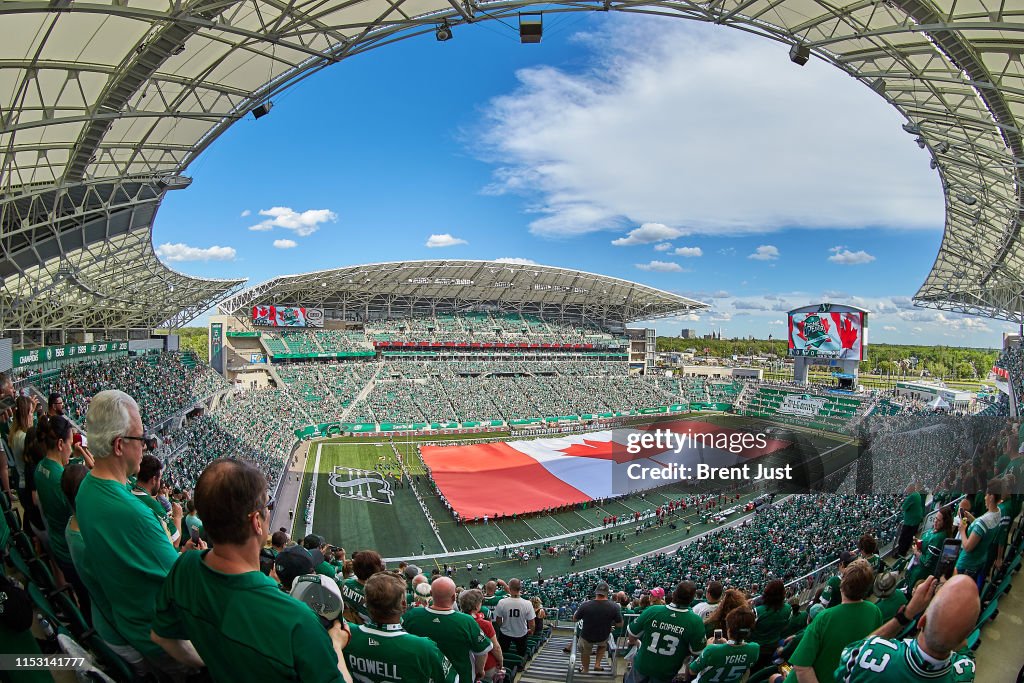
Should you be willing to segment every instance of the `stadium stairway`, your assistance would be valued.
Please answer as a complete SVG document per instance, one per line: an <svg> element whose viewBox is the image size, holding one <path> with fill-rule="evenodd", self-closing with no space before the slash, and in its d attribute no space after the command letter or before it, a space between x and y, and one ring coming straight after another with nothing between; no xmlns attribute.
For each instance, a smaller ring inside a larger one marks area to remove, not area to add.
<svg viewBox="0 0 1024 683"><path fill-rule="evenodd" d="M572 640L572 633L567 630L556 629L544 644L527 664L522 672L516 679L516 683L566 683L571 656L564 653L563 648L569 646ZM576 672L573 677L573 683L606 683L617 678L611 672L582 674Z"/></svg>
<svg viewBox="0 0 1024 683"><path fill-rule="evenodd" d="M384 363L377 363L377 367L372 376L360 391L350 402L348 406L344 408L338 420L342 422L347 421L348 415L353 411L354 407L366 398L370 394L374 387L377 379L380 373L384 368Z"/></svg>

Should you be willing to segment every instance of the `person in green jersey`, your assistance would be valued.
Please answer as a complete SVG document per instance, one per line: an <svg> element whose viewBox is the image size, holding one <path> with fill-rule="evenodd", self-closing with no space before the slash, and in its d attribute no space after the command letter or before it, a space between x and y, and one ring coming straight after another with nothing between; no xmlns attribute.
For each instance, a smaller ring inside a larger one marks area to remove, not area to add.
<svg viewBox="0 0 1024 683"><path fill-rule="evenodd" d="M73 563L64 532L72 513L71 507L61 488L61 478L72 452L73 425L63 416L50 417L45 415L40 418L38 426L38 436L47 454L37 465L35 473L36 503L42 512L48 533L49 545L54 561L63 577L73 588L82 612L86 619L91 621L91 606L89 600L89 593Z"/></svg>
<svg viewBox="0 0 1024 683"><path fill-rule="evenodd" d="M906 595L901 591L897 591L898 576L897 572L883 572L876 575L873 592L876 597L875 604L879 608L883 621L887 621L892 618L901 607L907 604Z"/></svg>
<svg viewBox="0 0 1024 683"><path fill-rule="evenodd" d="M919 485L911 483L906 490L906 494L901 504L902 518L902 523L894 555L901 556L905 555L909 548L924 516L924 500Z"/></svg>
<svg viewBox="0 0 1024 683"><path fill-rule="evenodd" d="M81 463L70 463L61 477L61 487L72 509L72 514L65 530L65 536L72 559L79 572L82 581L91 594L91 624L98 634L111 650L127 662L137 677L142 678L146 675L146 668L142 655L125 641L112 625L111 606L101 602L102 593L92 588L96 583L96 579L87 572L84 562L85 548L75 512L77 493L89 470Z"/></svg>
<svg viewBox="0 0 1024 683"><path fill-rule="evenodd" d="M756 607L756 625L749 636L751 640L759 646L760 651L757 665L762 666L771 661L774 652L791 617L791 606L786 602L785 585L782 580L774 579L767 584L762 594L762 604Z"/></svg>
<svg viewBox="0 0 1024 683"><path fill-rule="evenodd" d="M169 675L182 678L188 671L149 638L155 601L165 578L179 556L153 512L128 491L128 478L137 474L145 447L144 431L137 403L128 395L115 389L97 393L90 403L86 421L92 452L96 460L95 466L80 486L76 502L76 514L85 548L84 571L96 579L91 592L93 599L100 599L111 608L112 626L157 669Z"/></svg>
<svg viewBox="0 0 1024 683"><path fill-rule="evenodd" d="M862 560L855 560L845 570L841 583L842 603L821 612L809 625L796 649L788 660L794 668L785 679L785 683L795 683L809 681L828 683L834 680L833 675L843 649L851 642L862 639L883 624L878 607L865 600L873 587L874 574L869 564ZM774 676L772 683L777 683L782 676Z"/></svg>
<svg viewBox="0 0 1024 683"><path fill-rule="evenodd" d="M432 605L428 607L417 607L406 612L401 621L406 631L414 635L426 637L435 642L454 667L461 681L476 681L483 677L488 652L493 648L491 641L486 637L473 617L455 610L456 586L453 580L447 577L440 577L431 584Z"/></svg>
<svg viewBox="0 0 1024 683"><path fill-rule="evenodd" d="M178 503L173 503L170 514L155 497L159 490L163 465L160 459L147 452L140 463L140 470L131 489L133 495L139 498L157 517L165 528L171 541L175 546L179 545L182 510Z"/></svg>
<svg viewBox="0 0 1024 683"><path fill-rule="evenodd" d="M280 680L332 683L344 681L346 670L342 651L348 638L342 623L336 620L328 631L310 608L281 591L274 580L260 572L259 554L270 523L268 484L261 470L244 461L220 458L209 464L197 481L194 499L213 547L209 550L184 552L171 569L157 597L151 637L173 657L189 665L205 664L214 681ZM202 660L195 660L191 645Z"/></svg>
<svg viewBox="0 0 1024 683"><path fill-rule="evenodd" d="M316 569L317 573L333 579L337 579L337 571L330 561L333 557L332 547L327 542L325 538L316 534L309 534L303 540L303 546L309 551L319 550L322 560L318 565Z"/></svg>
<svg viewBox="0 0 1024 683"><path fill-rule="evenodd" d="M371 576L386 569L382 558L376 551L364 550L355 553L352 559L352 564L354 576L339 582L340 587L345 605L345 618L351 622L358 623L366 623L369 619L369 613L366 607L364 593L364 586Z"/></svg>
<svg viewBox="0 0 1024 683"><path fill-rule="evenodd" d="M996 540L1001 520L999 505L1003 496L1004 482L1000 479L993 479L987 485L985 499L986 512L975 519L964 507L961 508L958 535L962 543L961 550L956 563L956 574L966 574L975 579L980 589L984 583L987 572L989 546Z"/></svg>
<svg viewBox="0 0 1024 683"><path fill-rule="evenodd" d="M931 529L923 534L921 539L912 549L915 556L915 561L905 574L905 582L910 594L917 582L930 575L934 570L945 540L953 537L953 512L950 506L941 508L936 512Z"/></svg>
<svg viewBox="0 0 1024 683"><path fill-rule="evenodd" d="M677 607L692 604L696 588L692 581L683 581L678 584L673 592L671 605L651 605L627 627L627 634L630 645L639 644L632 668L625 676L624 683L669 683L676 675L687 657L698 654L705 646L704 626L702 620L688 607Z"/></svg>
<svg viewBox="0 0 1024 683"><path fill-rule="evenodd" d="M402 626L402 616L406 608L404 579L387 572L379 572L369 577L364 586L365 604L370 620L363 624L350 624L351 637L344 651L348 666L354 678L362 683L392 683L396 681L415 681L419 683L456 683L461 680L454 667L432 640L408 633Z"/></svg>
<svg viewBox="0 0 1024 683"><path fill-rule="evenodd" d="M869 533L864 533L858 541L858 553L860 558L868 562L872 569L877 573L880 567L881 559L878 553L878 545L877 541L873 535Z"/></svg>
<svg viewBox="0 0 1024 683"><path fill-rule="evenodd" d="M954 576L932 596L937 580L929 576L914 593L908 606L867 638L854 642L844 649L833 677L840 683L911 683L927 681L931 683L967 683L975 679L975 663L970 656L957 651L972 631L979 616L980 605L977 587L969 576ZM896 640L896 636L914 617L922 613L918 621L919 631L915 639Z"/></svg>
<svg viewBox="0 0 1024 683"><path fill-rule="evenodd" d="M507 587L504 581L500 580L499 581L491 580L485 584L482 611L486 617L491 618L494 609L501 600L508 596Z"/></svg>
<svg viewBox="0 0 1024 683"><path fill-rule="evenodd" d="M741 607L731 611L726 618L727 629L725 635L729 640L709 639L699 656L690 662L689 668L692 673L699 674L694 683L736 683L742 679L747 672L753 668L759 657L760 648L757 643L744 641L751 635L757 618L752 610L746 607Z"/></svg>
<svg viewBox="0 0 1024 683"><path fill-rule="evenodd" d="M821 604L826 608L834 607L841 603L842 597L840 588L843 574L847 568L856 558L855 552L847 551L843 551L840 553L837 573L828 579L822 591L820 599Z"/></svg>

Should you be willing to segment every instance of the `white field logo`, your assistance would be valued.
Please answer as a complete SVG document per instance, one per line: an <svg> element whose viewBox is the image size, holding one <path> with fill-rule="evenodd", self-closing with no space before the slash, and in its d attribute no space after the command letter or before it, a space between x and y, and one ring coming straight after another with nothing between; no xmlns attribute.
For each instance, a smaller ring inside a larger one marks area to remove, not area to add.
<svg viewBox="0 0 1024 683"><path fill-rule="evenodd" d="M367 502L381 503L390 505L393 494L390 483L379 472L336 466L331 474L329 482L338 497Z"/></svg>

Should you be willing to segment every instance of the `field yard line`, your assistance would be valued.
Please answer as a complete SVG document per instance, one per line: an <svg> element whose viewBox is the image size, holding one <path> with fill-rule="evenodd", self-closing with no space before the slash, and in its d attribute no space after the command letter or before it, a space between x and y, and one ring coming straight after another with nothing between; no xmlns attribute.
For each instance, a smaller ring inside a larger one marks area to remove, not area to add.
<svg viewBox="0 0 1024 683"><path fill-rule="evenodd" d="M592 527L591 521L584 517L577 511L573 510L574 513L579 517L584 520L587 526L587 531L592 531L596 529L596 527Z"/></svg>
<svg viewBox="0 0 1024 683"><path fill-rule="evenodd" d="M482 548L482 547L479 542L469 529L469 525L463 525L463 526L469 534L478 548Z"/></svg>
<svg viewBox="0 0 1024 683"><path fill-rule="evenodd" d="M495 521L493 524L495 528L497 528L508 541L512 545L521 545L514 542L511 539L500 527Z"/></svg>
<svg viewBox="0 0 1024 683"><path fill-rule="evenodd" d="M311 487L315 481L319 473L323 443L318 443L316 456L313 469L311 473ZM315 495L310 509L310 513L305 530L308 537L312 532L312 527L316 503L316 497Z"/></svg>
<svg viewBox="0 0 1024 683"><path fill-rule="evenodd" d="M626 507L634 513L638 511L625 503L625 500L620 500L616 502L618 502L621 504L625 507Z"/></svg>
<svg viewBox="0 0 1024 683"><path fill-rule="evenodd" d="M568 533L572 533L569 529L558 520L556 516L553 515L549 517L553 521L554 521Z"/></svg>
<svg viewBox="0 0 1024 683"><path fill-rule="evenodd" d="M540 537L540 534L527 522L525 518L522 521L533 532L535 536Z"/></svg>

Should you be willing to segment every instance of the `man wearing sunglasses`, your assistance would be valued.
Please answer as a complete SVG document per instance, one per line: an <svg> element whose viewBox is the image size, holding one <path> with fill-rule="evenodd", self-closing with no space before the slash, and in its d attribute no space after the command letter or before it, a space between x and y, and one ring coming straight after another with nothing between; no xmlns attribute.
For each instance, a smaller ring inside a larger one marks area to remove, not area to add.
<svg viewBox="0 0 1024 683"><path fill-rule="evenodd" d="M82 483L76 501L76 513L85 547L82 576L94 602L121 636L142 654L162 679L185 680L190 670L168 655L149 639L156 596L178 555L163 526L151 510L130 491L129 478L138 475L147 444L137 402L126 393L114 389L97 393L91 402L85 422L96 464ZM202 666L202 661L188 643L182 645L182 657L189 659L192 669Z"/></svg>

